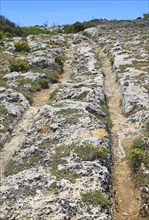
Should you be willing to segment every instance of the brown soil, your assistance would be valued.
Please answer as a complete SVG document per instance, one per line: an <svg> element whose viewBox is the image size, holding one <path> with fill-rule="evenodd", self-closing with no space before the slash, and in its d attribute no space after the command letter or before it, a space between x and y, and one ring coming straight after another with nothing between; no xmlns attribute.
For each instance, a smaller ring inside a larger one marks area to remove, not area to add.
<svg viewBox="0 0 149 220"><path fill-rule="evenodd" d="M110 62L108 58L104 53L102 49L96 46L101 64L105 75L105 93L108 101L108 105L113 125L111 132L112 132L113 149L114 163L113 178L114 178L113 182L114 190L114 209L113 220L137 220L141 219L139 216L139 210L141 202L140 195L140 191L136 183L127 160L126 155L127 150L130 149L133 139L138 135L137 130L134 125L127 122L127 120L122 113L120 106L120 90L119 86L116 82L116 75L112 70Z"/></svg>

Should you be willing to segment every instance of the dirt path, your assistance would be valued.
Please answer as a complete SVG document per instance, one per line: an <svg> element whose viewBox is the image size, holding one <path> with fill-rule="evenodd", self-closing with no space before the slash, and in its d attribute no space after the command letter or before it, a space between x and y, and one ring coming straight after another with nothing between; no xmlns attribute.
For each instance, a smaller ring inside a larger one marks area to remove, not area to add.
<svg viewBox="0 0 149 220"><path fill-rule="evenodd" d="M61 74L59 83L52 84L49 89L42 90L39 92L37 92L34 96L34 101L33 106L37 106L39 107L45 104L48 104L49 98L51 94L54 90L59 88L61 84L68 80L70 76L71 64L71 62L73 57L74 49L74 45L72 43L72 38L71 34L68 38L68 41L69 47L66 51L66 56L63 71L64 69L63 74Z"/></svg>
<svg viewBox="0 0 149 220"><path fill-rule="evenodd" d="M135 127L132 125L127 123L126 120L127 120L122 114L120 106L120 89L118 85L115 80L116 76L112 70L111 65L107 57L104 53L102 49L96 46L105 76L105 93L108 101L108 105L113 125L112 130L113 149L114 161L114 181L113 183L115 195L114 194L115 203L113 220L136 220L140 219L138 216L140 204L140 192L136 185L127 160L126 157L126 150L130 148L133 140L137 134Z"/></svg>
<svg viewBox="0 0 149 220"><path fill-rule="evenodd" d="M73 47L71 37L71 35L68 42L70 45L66 52L66 61L64 65L64 72L60 79L60 82L56 84L51 85L51 87L50 88L46 90L42 90L34 95L34 103L32 107L29 107L29 108L24 115L21 120L15 128L13 132L11 141L8 143L6 143L3 149L0 154L0 168L1 166L0 174L0 178L4 177L3 176L4 171L5 167L9 161L12 156L19 147L20 145L24 140L27 132L33 123L35 119L35 116L40 106L47 104L51 93L56 89L65 81L69 79L71 66L70 67L71 63L73 54Z"/></svg>
<svg viewBox="0 0 149 220"><path fill-rule="evenodd" d="M35 115L38 109L35 107L30 107L25 113L24 115L18 124L15 128L12 134L12 138L10 142L5 144L4 148L3 149L0 154L0 169L1 167L0 174L0 179L2 178L4 171L5 166L6 166L9 161L11 157L18 148L20 144L24 141L26 134L28 130L31 126L34 120Z"/></svg>

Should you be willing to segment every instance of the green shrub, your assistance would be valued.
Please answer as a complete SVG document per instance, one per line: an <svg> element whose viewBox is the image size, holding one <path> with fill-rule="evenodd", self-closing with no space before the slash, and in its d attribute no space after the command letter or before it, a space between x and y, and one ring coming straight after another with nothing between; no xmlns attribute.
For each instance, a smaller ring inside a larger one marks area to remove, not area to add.
<svg viewBox="0 0 149 220"><path fill-rule="evenodd" d="M63 67L64 66L64 62L60 56L58 56L55 58L55 62L61 67Z"/></svg>
<svg viewBox="0 0 149 220"><path fill-rule="evenodd" d="M23 29L20 27L16 25L12 22L3 16L0 16L0 31L2 31L6 37L19 36L21 36L23 33Z"/></svg>
<svg viewBox="0 0 149 220"><path fill-rule="evenodd" d="M131 150L128 152L128 159L129 159L134 172L137 172L139 169L141 165L143 158L143 152L142 150L138 148L135 148Z"/></svg>
<svg viewBox="0 0 149 220"><path fill-rule="evenodd" d="M134 147L132 148L138 148L142 149L144 147L145 143L145 141L140 138L136 139L135 139L132 146Z"/></svg>
<svg viewBox="0 0 149 220"><path fill-rule="evenodd" d="M144 19L149 19L149 13L144 13L146 14L143 14Z"/></svg>
<svg viewBox="0 0 149 220"><path fill-rule="evenodd" d="M49 84L47 79L41 78L43 79L39 79L38 82L42 89L48 89L49 88Z"/></svg>
<svg viewBox="0 0 149 220"><path fill-rule="evenodd" d="M87 28L93 27L94 25L90 22L84 22L82 23L78 22L73 23L75 24L69 25L65 25L64 28L64 33L75 33L85 30Z"/></svg>
<svg viewBox="0 0 149 220"><path fill-rule="evenodd" d="M28 70L28 61L24 59L20 59L13 61L10 66L10 70L11 72L15 71L20 72L20 71L24 72Z"/></svg>
<svg viewBox="0 0 149 220"><path fill-rule="evenodd" d="M47 73L47 77L50 83L51 82L53 84L60 82L59 81L59 74L58 73L53 71L54 72L51 72Z"/></svg>
<svg viewBox="0 0 149 220"><path fill-rule="evenodd" d="M24 36L33 35L43 34L56 35L56 32L51 31L42 29L38 27L26 27L24 28L23 29L23 34Z"/></svg>
<svg viewBox="0 0 149 220"><path fill-rule="evenodd" d="M96 149L99 157L105 159L107 156L107 149L102 146L98 146Z"/></svg>
<svg viewBox="0 0 149 220"><path fill-rule="evenodd" d="M82 201L87 204L89 205L92 204L97 206L98 205L103 206L101 207L106 207L110 205L110 202L106 195L99 191L95 190L91 190L83 193L81 193Z"/></svg>
<svg viewBox="0 0 149 220"><path fill-rule="evenodd" d="M20 42L16 42L14 43L15 51L19 52L23 51L28 52L30 51L30 49L29 45L27 41L22 41Z"/></svg>

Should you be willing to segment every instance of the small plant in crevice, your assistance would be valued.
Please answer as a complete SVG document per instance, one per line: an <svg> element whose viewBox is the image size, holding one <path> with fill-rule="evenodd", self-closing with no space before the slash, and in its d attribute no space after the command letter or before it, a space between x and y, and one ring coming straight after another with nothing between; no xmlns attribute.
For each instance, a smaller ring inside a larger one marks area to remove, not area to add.
<svg viewBox="0 0 149 220"><path fill-rule="evenodd" d="M3 116L7 114L8 112L6 108L2 105L0 103L0 116Z"/></svg>
<svg viewBox="0 0 149 220"><path fill-rule="evenodd" d="M51 93L49 100L50 102L55 100L58 92L60 90L56 89Z"/></svg>
<svg viewBox="0 0 149 220"><path fill-rule="evenodd" d="M103 106L102 110L105 114L106 115L105 120L106 118L106 124L109 131L110 131L113 125L112 126L112 122L109 110L107 106Z"/></svg>
<svg viewBox="0 0 149 220"><path fill-rule="evenodd" d="M102 207L108 207L111 203L107 196L103 193L97 190L89 190L91 191L87 191L83 193L81 193L82 201L88 205L94 205L98 206L98 205Z"/></svg>

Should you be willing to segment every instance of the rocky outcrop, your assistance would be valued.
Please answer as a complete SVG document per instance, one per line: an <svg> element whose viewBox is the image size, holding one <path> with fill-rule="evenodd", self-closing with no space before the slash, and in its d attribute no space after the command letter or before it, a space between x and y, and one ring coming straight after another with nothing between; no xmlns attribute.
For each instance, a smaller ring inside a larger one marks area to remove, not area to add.
<svg viewBox="0 0 149 220"><path fill-rule="evenodd" d="M121 91L121 98L122 110L124 114L130 121L135 123L142 128L145 128L145 125L149 118L148 111L149 106L147 100L149 99L148 92L148 54L146 44L148 40L144 26L144 24L148 30L148 23L141 23L138 21L134 21L135 27L131 24L133 23L128 24L128 22L113 22L103 25L98 26L96 29L94 28L92 33L92 29L87 29L83 32L97 41L97 43L103 47L104 51L108 54L112 64L117 76L117 80L120 85ZM129 28L129 32L127 31Z"/></svg>
<svg viewBox="0 0 149 220"><path fill-rule="evenodd" d="M83 36L79 35L80 43L75 46L76 47L69 80L61 84L54 97L51 101L51 105L45 105L39 109L32 127L28 131L24 141L14 155L5 169L4 176L2 180L2 191L1 198L2 206L1 219L8 219L12 218L19 219L33 218L40 219L50 219L54 220L63 219L111 219L111 210L110 203L112 182L111 169L112 165L111 148L111 143L108 132L108 126L106 123L105 101L103 83L103 74L98 62L95 50L87 39L84 44ZM89 200L93 192L95 195L95 201ZM83 195L89 196L85 200Z"/></svg>

